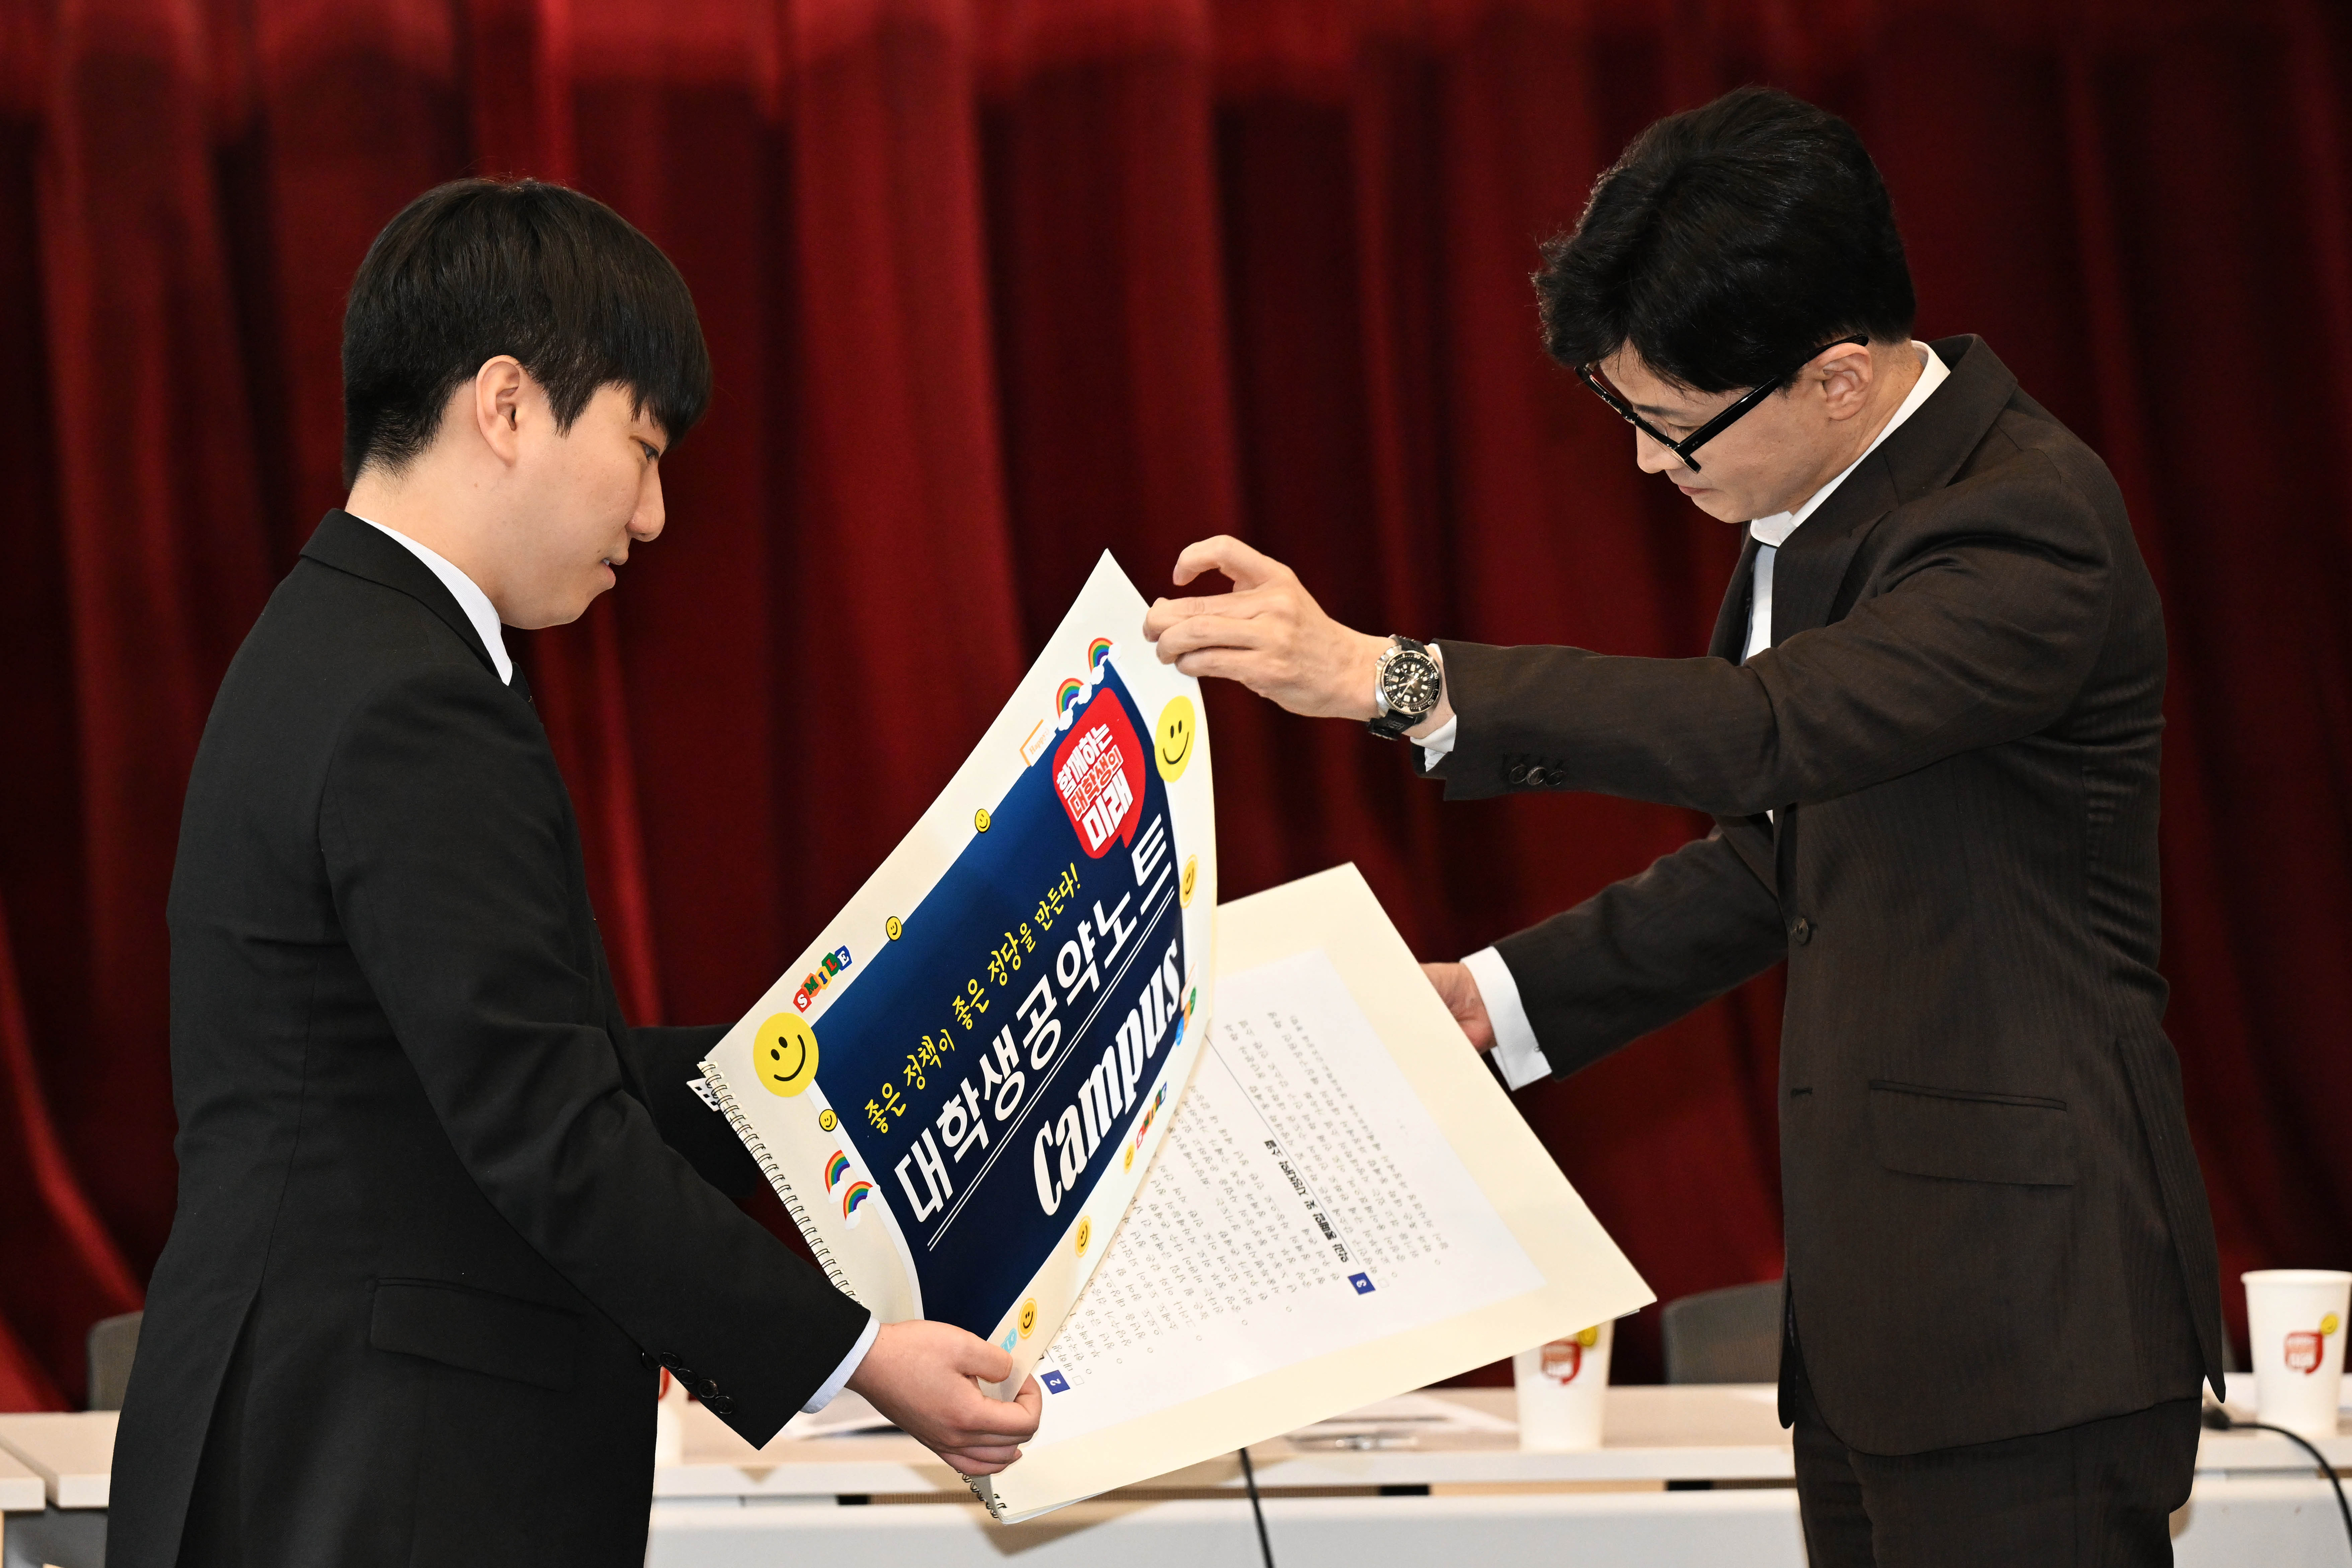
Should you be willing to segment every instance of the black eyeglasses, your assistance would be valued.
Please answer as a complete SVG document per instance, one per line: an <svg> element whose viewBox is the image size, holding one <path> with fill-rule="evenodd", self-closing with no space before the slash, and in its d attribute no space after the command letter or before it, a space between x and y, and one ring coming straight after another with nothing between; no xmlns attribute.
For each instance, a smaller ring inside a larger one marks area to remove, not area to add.
<svg viewBox="0 0 2352 1568"><path fill-rule="evenodd" d="M1823 344L1810 351L1798 365L1778 378L1757 386L1679 442L1672 439L1635 413L1622 396L1601 377L1591 363L1578 365L1576 372L1586 386L1619 416L1669 451L1693 473L1701 470L1692 453L1721 433L1796 375L1810 361L1831 349L1850 344L1867 346L1867 335L1853 335Z"/></svg>

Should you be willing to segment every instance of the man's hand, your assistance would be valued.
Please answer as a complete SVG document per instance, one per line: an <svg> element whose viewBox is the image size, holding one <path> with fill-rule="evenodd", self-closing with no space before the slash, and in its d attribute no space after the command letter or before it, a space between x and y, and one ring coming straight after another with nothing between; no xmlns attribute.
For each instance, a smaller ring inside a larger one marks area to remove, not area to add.
<svg viewBox="0 0 2352 1568"><path fill-rule="evenodd" d="M1234 593L1155 601L1147 617L1143 634L1157 644L1158 656L1190 676L1232 678L1296 714L1370 720L1378 711L1373 699L1374 666L1388 640L1350 630L1325 613L1288 568L1233 538L1219 536L1190 545L1179 557L1172 580L1181 588L1210 570L1221 571L1237 586Z"/></svg>
<svg viewBox="0 0 2352 1568"><path fill-rule="evenodd" d="M1464 963L1423 964L1423 971L1459 1025L1479 1052L1489 1051L1495 1043L1494 1028L1473 974Z"/></svg>
<svg viewBox="0 0 2352 1568"><path fill-rule="evenodd" d="M1042 1396L1034 1377L1027 1379L1014 1401L995 1400L981 1391L979 1382L1000 1382L1011 1375L1012 1360L1005 1352L950 1323L919 1320L882 1325L862 1363L846 1383L886 1416L965 1476L996 1473L1020 1458L1019 1444L1034 1436L1038 1425Z"/></svg>

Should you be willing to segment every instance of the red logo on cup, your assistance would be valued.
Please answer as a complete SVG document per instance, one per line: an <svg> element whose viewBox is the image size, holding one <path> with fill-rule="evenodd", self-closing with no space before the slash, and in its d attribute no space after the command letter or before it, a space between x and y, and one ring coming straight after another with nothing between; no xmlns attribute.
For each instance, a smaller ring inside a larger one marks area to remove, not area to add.
<svg viewBox="0 0 2352 1568"><path fill-rule="evenodd" d="M1106 686L1080 711L1054 757L1054 775L1057 790L1087 854L1100 859L1115 838L1131 842L1139 822L1143 779L1143 753L1131 720L1116 695Z"/></svg>
<svg viewBox="0 0 2352 1568"><path fill-rule="evenodd" d="M1542 1374L1564 1385L1574 1382L1580 1370L1583 1348L1574 1337L1548 1343L1541 1348L1540 1367Z"/></svg>
<svg viewBox="0 0 2352 1568"><path fill-rule="evenodd" d="M2291 1332L2285 1337L2284 1357L2287 1369L2308 1375L2316 1372L2322 1361L2323 1334L2313 1332Z"/></svg>

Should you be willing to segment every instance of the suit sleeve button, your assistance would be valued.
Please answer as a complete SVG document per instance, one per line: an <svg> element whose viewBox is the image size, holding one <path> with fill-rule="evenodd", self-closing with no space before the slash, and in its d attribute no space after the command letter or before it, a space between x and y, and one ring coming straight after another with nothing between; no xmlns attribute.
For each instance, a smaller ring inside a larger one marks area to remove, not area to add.
<svg viewBox="0 0 2352 1568"><path fill-rule="evenodd" d="M701 1400L705 1406L714 1414L722 1417L731 1415L734 1409L734 1402L730 1396L713 1396Z"/></svg>
<svg viewBox="0 0 2352 1568"><path fill-rule="evenodd" d="M1528 770L1525 763L1513 763L1507 770L1507 779L1509 783L1516 785L1528 781Z"/></svg>
<svg viewBox="0 0 2352 1568"><path fill-rule="evenodd" d="M1801 946L1808 944L1814 931L1813 925L1808 917L1801 915L1793 923L1790 929L1790 934L1794 941Z"/></svg>

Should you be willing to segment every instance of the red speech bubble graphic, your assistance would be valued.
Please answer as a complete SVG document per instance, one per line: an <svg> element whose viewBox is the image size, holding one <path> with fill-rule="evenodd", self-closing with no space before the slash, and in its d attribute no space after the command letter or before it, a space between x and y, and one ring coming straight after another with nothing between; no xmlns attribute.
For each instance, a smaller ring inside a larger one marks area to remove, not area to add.
<svg viewBox="0 0 2352 1568"><path fill-rule="evenodd" d="M1101 858L1114 840L1130 843L1139 824L1143 783L1143 752L1133 724L1122 703L1108 686L1103 686L1078 714L1054 757L1054 776L1057 790L1085 851L1090 858Z"/></svg>

